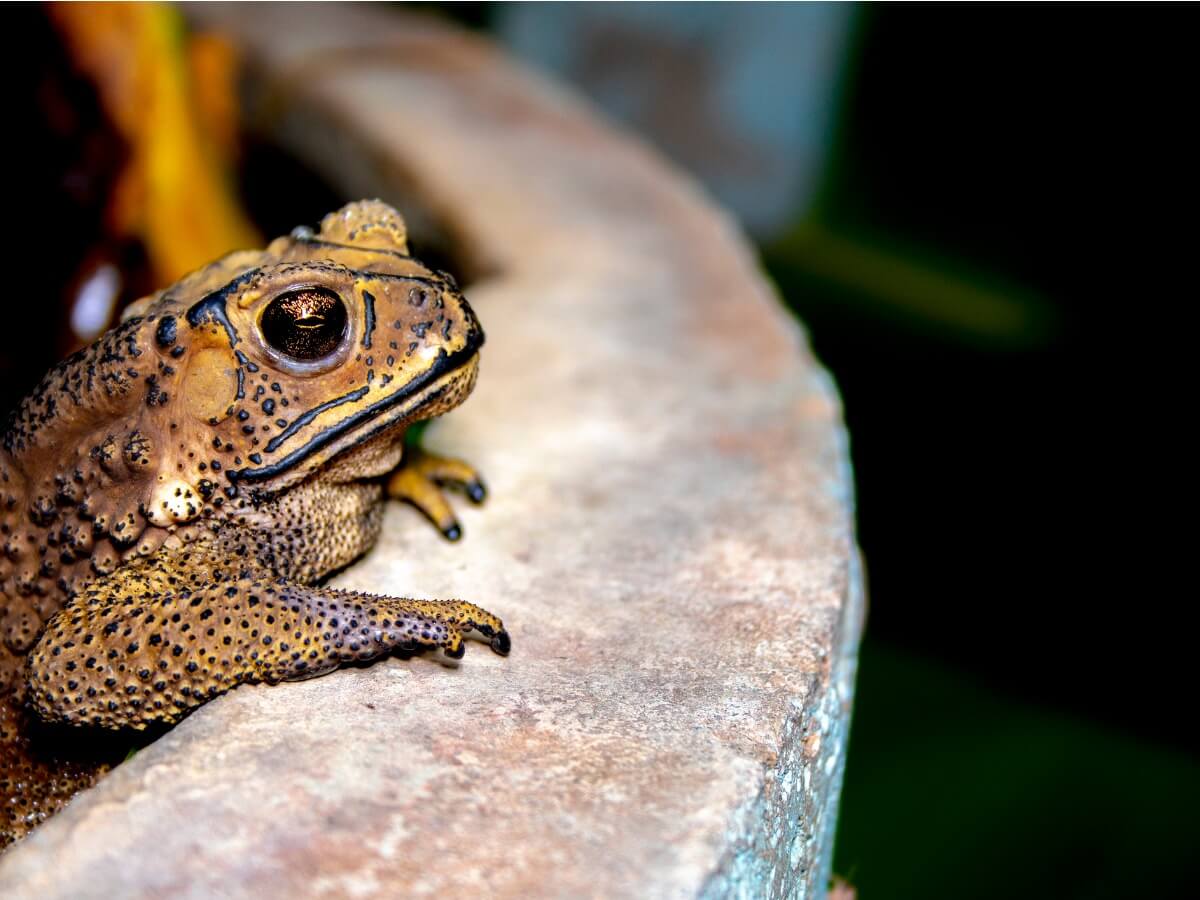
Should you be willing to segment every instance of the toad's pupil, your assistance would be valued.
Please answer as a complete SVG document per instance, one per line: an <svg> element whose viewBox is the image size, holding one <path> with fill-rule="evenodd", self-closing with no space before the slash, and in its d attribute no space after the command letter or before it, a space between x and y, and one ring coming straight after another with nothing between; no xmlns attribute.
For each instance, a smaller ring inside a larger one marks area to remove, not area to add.
<svg viewBox="0 0 1200 900"><path fill-rule="evenodd" d="M263 336L269 345L284 355L300 360L314 360L327 356L338 348L346 332L347 316L345 305L337 294L325 288L307 288L283 294L273 300L264 311L261 322Z"/></svg>

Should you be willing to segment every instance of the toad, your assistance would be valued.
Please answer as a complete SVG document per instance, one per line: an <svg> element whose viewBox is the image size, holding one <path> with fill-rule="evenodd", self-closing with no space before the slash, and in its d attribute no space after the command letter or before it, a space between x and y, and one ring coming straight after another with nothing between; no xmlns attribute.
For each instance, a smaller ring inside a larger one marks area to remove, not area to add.
<svg viewBox="0 0 1200 900"><path fill-rule="evenodd" d="M485 487L470 465L404 447L407 428L463 403L474 385L484 332L450 276L430 270L410 256L402 217L379 201L353 203L326 217L318 231L302 228L258 251L236 252L131 305L120 325L54 368L9 418L0 451L0 670L0 846L20 837L96 778L108 763L63 758L42 750L34 734L44 722L104 729L136 729L176 721L199 705L240 684L305 678L386 654L434 649L453 661L463 655L466 637L485 640L499 655L509 652L510 639L499 618L470 603L381 596L323 587L322 579L367 551L379 536L385 497L410 500L453 541L461 532L441 488L453 486L482 502Z"/></svg>

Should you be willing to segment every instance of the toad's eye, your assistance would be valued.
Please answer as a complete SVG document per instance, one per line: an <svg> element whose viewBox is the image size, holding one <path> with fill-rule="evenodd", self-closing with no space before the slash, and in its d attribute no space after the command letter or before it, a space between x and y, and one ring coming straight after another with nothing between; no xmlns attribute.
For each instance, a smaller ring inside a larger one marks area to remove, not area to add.
<svg viewBox="0 0 1200 900"><path fill-rule="evenodd" d="M338 348L347 330L347 310L340 297L332 291L321 287L310 287L289 292L276 297L267 307L261 317L261 330L266 342L277 351L291 358L306 361L319 359L328 355Z"/></svg>

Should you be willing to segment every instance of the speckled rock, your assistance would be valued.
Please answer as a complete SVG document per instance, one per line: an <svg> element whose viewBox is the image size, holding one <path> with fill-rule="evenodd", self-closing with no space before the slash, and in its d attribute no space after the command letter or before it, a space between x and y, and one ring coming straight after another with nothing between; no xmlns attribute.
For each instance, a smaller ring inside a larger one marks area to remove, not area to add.
<svg viewBox="0 0 1200 900"><path fill-rule="evenodd" d="M410 212L418 206L448 235L474 279L467 292L489 333L477 392L465 406L430 429L429 444L472 460L488 475L493 495L484 509L463 508L464 542L449 546L409 508L389 508L382 544L336 583L380 592L469 599L503 615L515 642L507 660L475 647L456 670L427 659L389 660L292 685L243 687L208 705L132 759L0 860L0 897L817 897L825 891L862 608L847 451L836 394L731 222L644 146L605 127L579 103L470 37L366 9L267 6L197 12L229 27L249 52L258 122L353 195L379 194Z"/></svg>

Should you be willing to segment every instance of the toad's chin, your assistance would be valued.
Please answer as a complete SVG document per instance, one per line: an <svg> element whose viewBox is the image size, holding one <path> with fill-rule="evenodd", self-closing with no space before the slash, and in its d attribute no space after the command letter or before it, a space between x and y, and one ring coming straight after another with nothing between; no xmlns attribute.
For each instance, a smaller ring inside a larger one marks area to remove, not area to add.
<svg viewBox="0 0 1200 900"><path fill-rule="evenodd" d="M472 347L458 353L444 357L426 377L406 386L327 427L279 460L257 468L247 468L229 473L232 482L248 484L259 494L272 494L302 480L328 463L339 471L345 466L348 481L385 474L399 463L402 450L402 436L407 426L448 412L466 399L475 385L480 354ZM385 469L383 464L394 459Z"/></svg>

